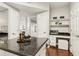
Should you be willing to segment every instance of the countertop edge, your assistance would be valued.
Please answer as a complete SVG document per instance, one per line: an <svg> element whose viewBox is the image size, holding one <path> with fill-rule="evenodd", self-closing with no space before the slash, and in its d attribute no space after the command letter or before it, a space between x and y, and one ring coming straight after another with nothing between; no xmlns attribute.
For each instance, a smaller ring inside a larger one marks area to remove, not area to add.
<svg viewBox="0 0 79 59"><path fill-rule="evenodd" d="M48 40L48 37L47 39L40 47L37 51L38 52L34 53L33 57L34 56L35 56L42 47Z"/></svg>
<svg viewBox="0 0 79 59"><path fill-rule="evenodd" d="M48 37L45 42L38 48L40 49L36 49L38 50L32 55L26 54L28 55L21 54L17 52L7 49L3 48L0 47L0 49L5 51L8 52L15 54L19 56L35 56L42 47L48 40Z"/></svg>

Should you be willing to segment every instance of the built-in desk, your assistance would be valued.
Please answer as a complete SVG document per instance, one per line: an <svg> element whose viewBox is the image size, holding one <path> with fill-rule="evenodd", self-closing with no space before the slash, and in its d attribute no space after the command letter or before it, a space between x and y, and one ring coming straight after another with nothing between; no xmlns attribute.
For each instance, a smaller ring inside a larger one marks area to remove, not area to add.
<svg viewBox="0 0 79 59"><path fill-rule="evenodd" d="M59 47L58 42L60 40L66 40L68 43L68 51L70 51L70 38L68 38L56 37L56 47L58 50L58 45Z"/></svg>
<svg viewBox="0 0 79 59"><path fill-rule="evenodd" d="M58 38L59 42L58 44L60 49L63 49L68 50L68 41L64 39L67 39L65 38L70 39L70 35L68 34L64 34L66 33L62 34L58 34L50 35L49 40L50 38L50 45L52 46L56 46L56 42ZM63 38L63 40L59 40L59 38Z"/></svg>

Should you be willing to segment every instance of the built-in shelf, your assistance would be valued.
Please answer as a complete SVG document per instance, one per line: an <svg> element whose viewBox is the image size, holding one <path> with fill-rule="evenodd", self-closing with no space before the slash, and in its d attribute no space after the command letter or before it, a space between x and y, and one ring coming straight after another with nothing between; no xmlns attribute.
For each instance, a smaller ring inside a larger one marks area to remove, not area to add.
<svg viewBox="0 0 79 59"><path fill-rule="evenodd" d="M69 25L50 25L50 27L69 27Z"/></svg>
<svg viewBox="0 0 79 59"><path fill-rule="evenodd" d="M70 33L66 32L64 32L52 33L52 30L50 30L50 35L54 35L65 36L70 36Z"/></svg>
<svg viewBox="0 0 79 59"><path fill-rule="evenodd" d="M69 19L55 19L55 20L50 20L49 25L50 25L50 33L49 33L50 35L61 35L61 34L57 33L56 30L58 30L59 33L61 30L62 29L62 32L64 32L64 30L63 29L65 29L65 28L69 28L70 27L70 20ZM69 31L68 29L66 29L67 30ZM52 29L52 30L51 30ZM63 34L62 35L63 35Z"/></svg>
<svg viewBox="0 0 79 59"><path fill-rule="evenodd" d="M65 20L61 19L63 20L58 19L56 20L50 20L50 22L53 21L53 22L60 21L71 21L69 20Z"/></svg>

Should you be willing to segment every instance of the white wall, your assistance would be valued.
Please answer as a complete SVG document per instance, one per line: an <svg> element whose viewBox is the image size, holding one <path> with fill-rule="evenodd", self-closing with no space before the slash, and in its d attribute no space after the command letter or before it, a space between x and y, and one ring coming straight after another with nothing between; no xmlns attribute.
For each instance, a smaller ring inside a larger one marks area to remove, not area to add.
<svg viewBox="0 0 79 59"><path fill-rule="evenodd" d="M55 8L55 7L50 10L51 15L50 13L51 18L50 16L51 20L53 20L54 15L55 16L59 19L61 19L58 17L63 16L65 16L65 20L70 20L70 9L69 5L67 6L61 7ZM69 28L67 27L52 27L53 30L59 30L59 32L70 32ZM67 23L71 23L69 21ZM65 23L67 22L65 21L64 21ZM62 21L62 23L63 23L63 22ZM70 25L71 24L69 24L69 25Z"/></svg>
<svg viewBox="0 0 79 59"><path fill-rule="evenodd" d="M72 52L74 56L79 56L79 45L78 47L79 43L79 2L75 2L71 3L71 52Z"/></svg>
<svg viewBox="0 0 79 59"><path fill-rule="evenodd" d="M32 34L33 34L31 29L34 29L32 27L33 23L32 25L31 20L32 14L31 16L26 12L20 11L20 15L19 28L20 32L25 31L25 35L29 35L28 34L32 36Z"/></svg>
<svg viewBox="0 0 79 59"><path fill-rule="evenodd" d="M18 11L14 9L9 9L9 13L8 24L8 38L11 39L17 38L19 34L19 24L20 16L19 11Z"/></svg>
<svg viewBox="0 0 79 59"><path fill-rule="evenodd" d="M58 19L60 16L65 16L66 19L69 19L70 13L70 7L68 6L64 6L64 7L52 8L51 11L51 20L52 18L52 17L57 16Z"/></svg>
<svg viewBox="0 0 79 59"><path fill-rule="evenodd" d="M0 14L0 25L6 25L7 27L8 21L8 12L6 11L1 11Z"/></svg>
<svg viewBox="0 0 79 59"><path fill-rule="evenodd" d="M8 27L7 29L8 25L8 10L4 11L0 11L0 31L4 32L8 32Z"/></svg>
<svg viewBox="0 0 79 59"><path fill-rule="evenodd" d="M13 8L3 3L0 3L0 6L7 8L8 9L9 16L8 16L8 37L9 39L17 38L19 33L19 26L20 26L20 22L19 21L20 20L20 12L17 9ZM45 35L47 37L49 33L48 32L50 31L48 30L49 29L49 17L48 17L49 16L49 13L47 12L42 14L39 14L40 16L39 16L40 21L38 21L38 26L40 27L38 28L39 30L38 31L39 31L39 36L42 36L40 32L42 31L42 34L45 32L47 33ZM37 9L39 7L41 9L47 10L48 9L48 6L44 5L44 6L40 6L40 4L38 5L37 4L34 5L34 4L30 4L28 6L33 7L33 6L36 6ZM21 17L21 19L25 19L24 16L23 17ZM21 24L24 23L25 24L24 21L26 21L24 20ZM43 18L40 18L40 17L44 16ZM25 4L24 5L26 5L27 6L27 3ZM45 24L43 24L43 21ZM29 17L27 19L29 19ZM42 20L44 20L42 21ZM41 23L42 22L42 24ZM42 25L44 25L42 26ZM23 4L22 4L23 5ZM46 6L46 7L45 6ZM21 21L22 21L22 20ZM29 28L28 29L29 29ZM41 30L42 29L42 30Z"/></svg>
<svg viewBox="0 0 79 59"><path fill-rule="evenodd" d="M37 37L37 24L33 23L31 23L31 36L36 37Z"/></svg>
<svg viewBox="0 0 79 59"><path fill-rule="evenodd" d="M38 37L47 38L48 38L49 34L49 11L48 11L41 13L37 15L37 22L38 30L37 28L38 32Z"/></svg>
<svg viewBox="0 0 79 59"><path fill-rule="evenodd" d="M31 36L36 37L37 37L38 32L37 29L37 17L38 16L34 15L30 17L31 23L31 32L30 30L31 34L30 32Z"/></svg>
<svg viewBox="0 0 79 59"><path fill-rule="evenodd" d="M20 17L19 24L19 28L20 32L25 31L25 35L28 35L29 34L30 36L31 32L31 25L30 20L31 22L30 15L26 12L20 11Z"/></svg>
<svg viewBox="0 0 79 59"><path fill-rule="evenodd" d="M1 6L8 9L8 39L13 39L18 37L19 31L19 27L18 29L19 25L19 17L20 19L19 11L16 9L11 7L4 3L0 2L0 6Z"/></svg>
<svg viewBox="0 0 79 59"><path fill-rule="evenodd" d="M27 17L27 16L24 12L20 12L20 15L19 26L20 31L24 30L25 31L26 31L26 27L27 23L26 25Z"/></svg>

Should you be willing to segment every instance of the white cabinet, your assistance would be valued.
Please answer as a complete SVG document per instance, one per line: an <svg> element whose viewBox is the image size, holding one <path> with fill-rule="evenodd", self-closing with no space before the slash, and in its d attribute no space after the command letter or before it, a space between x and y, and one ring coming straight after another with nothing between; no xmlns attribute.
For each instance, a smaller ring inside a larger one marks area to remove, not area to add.
<svg viewBox="0 0 79 59"><path fill-rule="evenodd" d="M49 41L47 41L38 52L35 56L46 56L46 44L49 44Z"/></svg>
<svg viewBox="0 0 79 59"><path fill-rule="evenodd" d="M5 51L0 49L0 56L18 56L18 55Z"/></svg>

